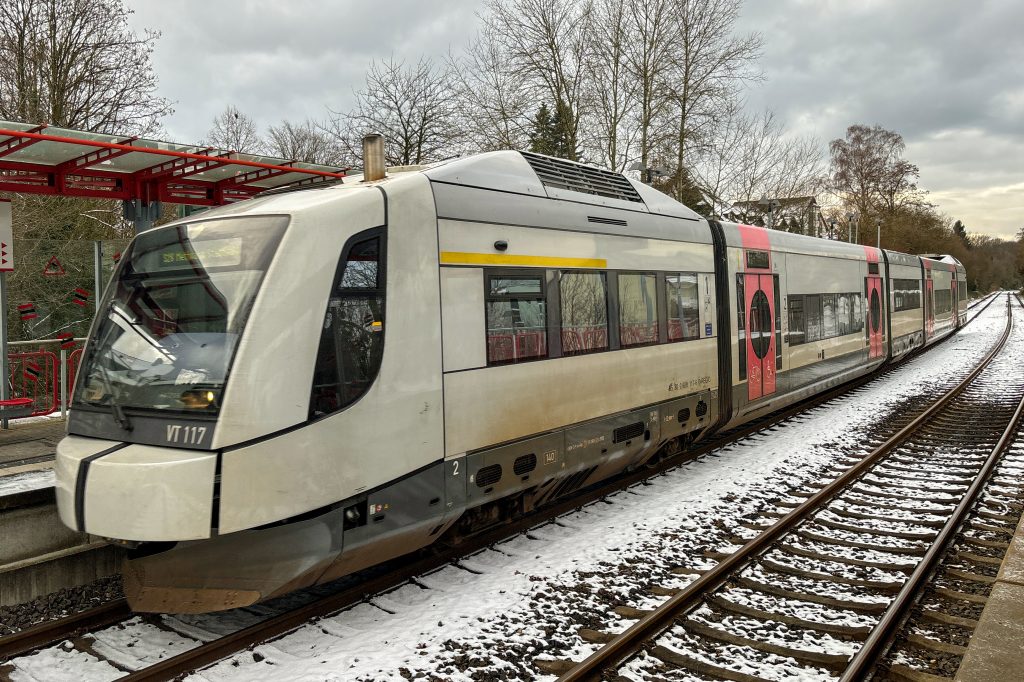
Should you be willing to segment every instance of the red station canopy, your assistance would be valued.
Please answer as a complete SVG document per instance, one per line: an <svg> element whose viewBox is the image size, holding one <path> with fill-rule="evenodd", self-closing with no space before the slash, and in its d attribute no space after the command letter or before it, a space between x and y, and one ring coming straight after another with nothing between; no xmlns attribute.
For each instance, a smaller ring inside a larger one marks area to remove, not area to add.
<svg viewBox="0 0 1024 682"><path fill-rule="evenodd" d="M347 169L198 146L56 128L40 125L0 121L0 191L61 196L93 197L126 200L139 200L144 204L156 202L212 206L243 200L267 190L341 180Z"/></svg>

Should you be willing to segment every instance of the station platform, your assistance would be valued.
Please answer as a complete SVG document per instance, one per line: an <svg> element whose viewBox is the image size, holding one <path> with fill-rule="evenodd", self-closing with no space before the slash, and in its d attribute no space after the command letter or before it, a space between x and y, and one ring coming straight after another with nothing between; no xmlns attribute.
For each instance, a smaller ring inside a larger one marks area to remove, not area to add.
<svg viewBox="0 0 1024 682"><path fill-rule="evenodd" d="M58 442L65 435L66 420L58 418L38 418L30 421L12 420L9 429L0 429L0 475L15 473L12 469L17 468L21 465L48 458L52 460Z"/></svg>
<svg viewBox="0 0 1024 682"><path fill-rule="evenodd" d="M1024 517L1016 528L1014 537L1001 565L994 584L955 678L958 682L1016 682L1024 678Z"/></svg>

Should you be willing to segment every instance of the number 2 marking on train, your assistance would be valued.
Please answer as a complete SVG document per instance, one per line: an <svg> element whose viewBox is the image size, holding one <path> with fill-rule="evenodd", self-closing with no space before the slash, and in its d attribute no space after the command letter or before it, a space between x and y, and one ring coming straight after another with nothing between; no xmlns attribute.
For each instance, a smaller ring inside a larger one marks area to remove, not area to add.
<svg viewBox="0 0 1024 682"><path fill-rule="evenodd" d="M166 440L169 442L189 444L201 444L207 431L207 427L186 426L176 425L166 425L167 431Z"/></svg>
<svg viewBox="0 0 1024 682"><path fill-rule="evenodd" d="M452 462L453 464L453 468L452 475L454 476L459 475L459 462L460 461L456 460Z"/></svg>

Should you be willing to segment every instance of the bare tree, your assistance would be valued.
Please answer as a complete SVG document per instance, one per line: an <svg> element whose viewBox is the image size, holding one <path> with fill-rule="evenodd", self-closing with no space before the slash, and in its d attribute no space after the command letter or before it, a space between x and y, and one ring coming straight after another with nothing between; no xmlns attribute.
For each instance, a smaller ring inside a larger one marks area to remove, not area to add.
<svg viewBox="0 0 1024 682"><path fill-rule="evenodd" d="M899 209L924 204L924 193L917 188L918 167L902 158L905 143L901 135L877 125L873 127L856 124L848 128L844 139L835 139L830 143L832 184L836 192L848 203L856 208L862 216L873 215L881 212L891 215L896 213Z"/></svg>
<svg viewBox="0 0 1024 682"><path fill-rule="evenodd" d="M822 144L813 137L799 137L790 135L770 110L754 116L741 116L738 125L739 139L734 142L739 152L727 191L729 198L735 201L750 201L763 198L777 199L817 193L820 180L824 172Z"/></svg>
<svg viewBox="0 0 1024 682"><path fill-rule="evenodd" d="M667 105L665 81L669 74L674 52L672 12L674 4L668 0L628 0L629 41L625 50L631 80L636 83L637 119L640 161L645 168L650 166L652 154L657 144L655 128Z"/></svg>
<svg viewBox="0 0 1024 682"><path fill-rule="evenodd" d="M460 128L467 136L472 147L478 150L521 149L527 146L531 110L534 105L527 88L527 79L523 73L508 66L508 56L500 42L493 37L492 30L485 26L460 57L450 57L448 67L458 87L457 112Z"/></svg>
<svg viewBox="0 0 1024 682"><path fill-rule="evenodd" d="M761 78L751 67L760 54L761 36L755 33L735 37L734 32L742 0L679 0L674 6L673 60L671 73L665 86L672 105L675 122L674 159L677 168L686 168L687 152L699 145L701 139L718 120L718 113L744 83Z"/></svg>
<svg viewBox="0 0 1024 682"><path fill-rule="evenodd" d="M346 117L334 111L331 121L323 128L332 134L352 158L361 158L360 140L364 134L375 133L383 134L388 164L395 165L414 165L439 160L455 152L457 143L456 110L452 94L455 88L450 71L426 58L410 66L391 58L372 63L367 74L365 88L356 93L356 106Z"/></svg>
<svg viewBox="0 0 1024 682"><path fill-rule="evenodd" d="M591 18L592 5L590 0L578 3L571 0L488 0L484 22L493 38L500 42L509 59L509 68L517 70L527 76L535 88L535 102L548 101L553 103L555 113L564 123L571 160L578 159L581 138L581 122L585 113L585 83L589 51L592 45Z"/></svg>
<svg viewBox="0 0 1024 682"><path fill-rule="evenodd" d="M632 37L628 29L628 6L634 0L596 0L591 17L594 46L591 56L585 86L594 128L585 136L593 139L592 147L597 148L602 165L621 171L629 160L636 130L633 120L636 88L635 81L628 69L628 53Z"/></svg>
<svg viewBox="0 0 1024 682"><path fill-rule="evenodd" d="M222 149L250 154L256 154L262 151L263 143L258 134L254 121L248 116L241 112L233 105L228 105L221 114L214 118L212 127L207 134L204 144Z"/></svg>
<svg viewBox="0 0 1024 682"><path fill-rule="evenodd" d="M270 153L288 159L310 163L326 165L342 165L344 153L337 140L323 130L323 124L307 119L304 123L294 124L286 120L277 126L271 126L268 130L268 147Z"/></svg>
<svg viewBox="0 0 1024 682"><path fill-rule="evenodd" d="M152 52L159 33L147 30L140 37L129 28L127 19L131 13L120 0L6 0L0 4L0 117L103 132L144 134L156 130L161 117L171 112L170 102L156 95L157 79L151 63Z"/></svg>

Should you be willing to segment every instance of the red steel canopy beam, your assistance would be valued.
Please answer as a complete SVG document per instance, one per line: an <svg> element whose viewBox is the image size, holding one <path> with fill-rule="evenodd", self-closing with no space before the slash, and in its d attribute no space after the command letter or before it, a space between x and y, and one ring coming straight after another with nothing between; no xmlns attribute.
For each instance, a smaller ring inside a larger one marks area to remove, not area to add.
<svg viewBox="0 0 1024 682"><path fill-rule="evenodd" d="M125 155L131 152L125 150L103 149L97 149L54 166L54 171L58 173L66 173L92 166L101 162ZM128 145L138 139L137 135L123 140L118 144Z"/></svg>
<svg viewBox="0 0 1024 682"><path fill-rule="evenodd" d="M24 133L17 133L18 137L6 141L0 144L0 157L6 156L36 143L41 140L28 138L25 134L36 134L47 126L37 126Z"/></svg>
<svg viewBox="0 0 1024 682"><path fill-rule="evenodd" d="M38 141L47 141L110 149L114 149L149 154L175 157L185 159L223 163L223 158L186 152L139 147L124 144L93 141L22 131L0 129L0 136L18 137ZM338 173L308 169L299 169L241 159L231 160L231 165L236 165L273 170L282 170L329 178L340 179L346 176L342 173Z"/></svg>
<svg viewBox="0 0 1024 682"><path fill-rule="evenodd" d="M289 174L304 176L301 180L284 184L280 187L296 187L346 176L342 172L297 168L294 161L283 162L279 165L235 158L233 152L216 152L211 148L190 152L135 146L136 136L115 142L105 142L40 133L47 126L39 126L26 131L0 129L0 137L11 138L0 144L0 191L21 192L62 196L81 196L128 200L137 199L147 202L156 200L212 206L245 199L273 187L264 187L251 184ZM88 152L53 165L5 158L17 151L38 142L54 142L90 148ZM134 171L120 171L95 166L101 163L130 153L151 154L168 160ZM218 181L206 180L196 181L188 177L231 164L251 170Z"/></svg>

